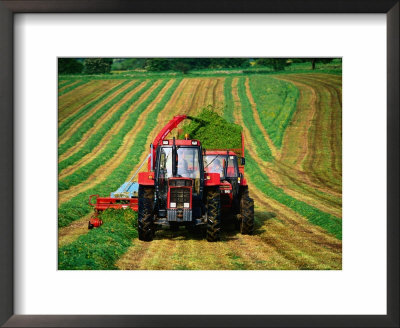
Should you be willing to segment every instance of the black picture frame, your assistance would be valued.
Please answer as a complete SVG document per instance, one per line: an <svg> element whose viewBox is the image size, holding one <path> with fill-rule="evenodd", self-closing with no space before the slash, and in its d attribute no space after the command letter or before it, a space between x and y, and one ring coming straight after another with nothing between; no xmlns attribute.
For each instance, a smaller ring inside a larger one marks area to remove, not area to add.
<svg viewBox="0 0 400 328"><path fill-rule="evenodd" d="M399 327L399 136L399 0L269 0L206 0L198 1L176 0L169 1L163 0L99 0L85 1L63 0L40 0L36 1L0 0L0 109L1 113L0 126L0 205L2 210L0 220L0 323L6 327L151 327L165 326L186 327L196 327L200 326L215 327L225 326L234 327L383 327ZM387 315L300 315L285 316L275 315L228 316L224 315L202 316L154 315L142 316L35 315L14 315L13 281L13 206L14 202L13 193L14 164L13 159L13 123L13 18L15 13L384 13L387 17Z"/></svg>

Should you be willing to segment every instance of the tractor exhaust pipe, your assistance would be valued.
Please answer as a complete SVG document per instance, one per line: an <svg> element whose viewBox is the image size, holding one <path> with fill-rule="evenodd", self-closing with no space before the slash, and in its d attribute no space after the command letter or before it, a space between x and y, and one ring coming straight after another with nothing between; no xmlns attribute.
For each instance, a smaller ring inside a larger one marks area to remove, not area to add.
<svg viewBox="0 0 400 328"><path fill-rule="evenodd" d="M172 154L172 173L173 177L176 177L177 173L177 159L176 161L177 154L177 150L175 142L175 137L173 137Z"/></svg>

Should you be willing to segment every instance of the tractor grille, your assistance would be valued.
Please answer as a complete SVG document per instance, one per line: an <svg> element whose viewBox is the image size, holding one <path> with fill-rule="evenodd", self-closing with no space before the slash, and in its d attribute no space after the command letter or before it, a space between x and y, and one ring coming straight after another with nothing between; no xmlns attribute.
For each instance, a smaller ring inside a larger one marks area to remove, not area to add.
<svg viewBox="0 0 400 328"><path fill-rule="evenodd" d="M167 219L168 221L183 222L192 221L192 210L190 209L168 209L167 212Z"/></svg>
<svg viewBox="0 0 400 328"><path fill-rule="evenodd" d="M168 182L170 186L192 186L192 180L190 179L169 179L169 182Z"/></svg>
<svg viewBox="0 0 400 328"><path fill-rule="evenodd" d="M176 203L176 207L178 208L182 208L184 207L184 203L190 203L190 188L170 188L170 202L172 202Z"/></svg>

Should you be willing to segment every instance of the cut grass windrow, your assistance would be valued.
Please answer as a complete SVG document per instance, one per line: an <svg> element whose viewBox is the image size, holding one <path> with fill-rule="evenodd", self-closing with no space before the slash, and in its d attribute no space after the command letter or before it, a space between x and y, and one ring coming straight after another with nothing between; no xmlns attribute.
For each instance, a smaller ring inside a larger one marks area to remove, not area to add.
<svg viewBox="0 0 400 328"><path fill-rule="evenodd" d="M121 105L118 111L105 123L102 126L95 134L90 137L82 148L77 152L63 161L59 162L58 172L71 165L90 152L96 146L107 131L118 121L121 116L146 90L150 88L154 81L151 81L144 87L134 94L130 100ZM97 120L108 111L111 107L117 103L127 94L136 88L141 82L137 81L132 86L121 93L112 100L100 108L96 113L86 120L70 139L59 147L59 157L71 147L81 140L86 131L94 126Z"/></svg>
<svg viewBox="0 0 400 328"><path fill-rule="evenodd" d="M317 81L312 80L312 78L301 75L296 75L292 76L288 76L288 79L294 79L311 87L316 91L316 105L318 109L316 113L315 121L310 130L310 142L311 146L304 163L305 168L312 173L312 179L318 183L326 186L336 192L341 192L341 141L341 128L341 107L338 99L338 95L333 88L330 88ZM337 168L336 163L340 163Z"/></svg>
<svg viewBox="0 0 400 328"><path fill-rule="evenodd" d="M91 136L97 133L110 118L112 118L115 113L118 112L121 106L132 98L132 96L142 89L148 82L143 82L128 93L104 113L96 122L92 127L85 131L81 139L61 155L59 157L59 163L74 155L77 152L83 147ZM65 141L72 136L80 127L81 125L104 105L110 101L110 99L130 88L135 81L132 81L132 83L124 86L115 93L104 101L97 105L83 117L71 128L62 137ZM107 132L103 137L102 141L92 151L96 150L112 131L116 129L120 122L113 125L112 129ZM88 154L79 161L68 167L68 170L75 170L72 168L77 166L81 160L91 155L92 154ZM151 91L154 86L154 85L144 93L138 101L130 106L134 108L141 98ZM129 109L120 117L120 121L123 121L129 113ZM60 175L66 175L71 173L64 169Z"/></svg>
<svg viewBox="0 0 400 328"><path fill-rule="evenodd" d="M71 91L80 86L89 82L89 80L81 80L83 81L79 81L64 89L59 91L58 95L59 97Z"/></svg>
<svg viewBox="0 0 400 328"><path fill-rule="evenodd" d="M342 222L339 218L321 211L284 193L281 188L277 187L271 183L266 175L262 173L257 164L246 150L246 172L254 185L269 197L285 205L305 217L311 223L321 227L334 236L339 239L342 239Z"/></svg>
<svg viewBox="0 0 400 328"><path fill-rule="evenodd" d="M99 154L88 163L80 167L75 172L60 180L59 181L59 191L68 189L73 186L83 182L99 167L103 165L115 156L115 154L121 146L125 137L130 130L134 127L140 116L149 104L156 98L158 94L167 83L169 80L163 80L150 94L147 98L136 107L129 115L123 125L116 134L114 134ZM121 106L121 112L123 112L129 108L134 102L129 101ZM113 124L119 120L120 116L114 119L116 120ZM94 140L100 141L101 138L95 138ZM108 127L104 133L105 133L112 127Z"/></svg>
<svg viewBox="0 0 400 328"><path fill-rule="evenodd" d="M70 84L75 83L76 83L76 81L70 80L62 80L64 81L59 81L58 88L59 91L62 91L60 90Z"/></svg>
<svg viewBox="0 0 400 328"><path fill-rule="evenodd" d="M308 221L312 223L320 226L333 235L341 240L341 220L333 215L324 212L291 196L287 195L282 189L274 185L264 173L260 170L259 165L251 156L248 149L246 152L246 173L253 177L254 185L271 198L287 206L307 218ZM251 149L263 162L263 160L258 154L257 149L262 147L266 144L261 142L258 143L254 142L256 136L251 131L250 126L255 125L254 121L250 121L249 116L245 117L246 94L242 94L240 98L240 103L235 108L235 120L239 122L242 118L245 126L245 135L247 130L251 135L246 138L252 141L251 144L255 146L255 153L253 148ZM234 97L238 97L241 94L237 95L233 92ZM240 88L240 82L239 80L238 88Z"/></svg>
<svg viewBox="0 0 400 328"><path fill-rule="evenodd" d="M58 269L63 270L113 270L118 268L115 265L116 260L132 245L132 240L137 237L137 213L129 209L125 210L108 210L103 213L102 217L104 224L98 229L93 229L86 234L80 236L73 242L59 248L58 255Z"/></svg>
<svg viewBox="0 0 400 328"><path fill-rule="evenodd" d="M106 99L130 82L130 80L126 80L116 86L107 92L106 92L99 97L89 103L76 112L69 116L59 125L58 130L58 134L59 138L68 130L70 129L72 125L76 123L83 116L97 105L99 104Z"/></svg>
<svg viewBox="0 0 400 328"><path fill-rule="evenodd" d="M232 82L233 78L228 76L225 80L224 85L224 95L225 101L223 115L224 119L231 123L235 122L234 121L233 111L234 107L234 103L232 95Z"/></svg>
<svg viewBox="0 0 400 328"><path fill-rule="evenodd" d="M271 151L267 144L266 140L264 139L263 135L255 121L252 110L251 105L246 95L245 78L243 77L239 79L237 87L238 96L241 102L242 114L245 124L248 128L252 136L253 140L258 146L256 150L257 153L261 159L270 162L273 158Z"/></svg>
<svg viewBox="0 0 400 328"><path fill-rule="evenodd" d="M139 133L138 133L132 146L129 150L124 159L118 167L108 175L106 179L94 187L87 190L81 193L59 206L58 217L58 226L63 227L89 213L92 209L88 204L88 198L91 194L108 195L112 191L117 189L130 176L128 176L133 166L136 166L142 154L147 148L146 140L148 135L154 128L156 124L158 113L162 110L173 94L175 90L180 83L182 79L177 79L151 113L147 116L147 123Z"/></svg>
<svg viewBox="0 0 400 328"><path fill-rule="evenodd" d="M122 162L133 143L137 134L147 122L146 121L148 115L155 107L157 103L161 100L165 93L176 79L171 79L157 95L141 114L130 130L125 135L120 146L113 156L111 160L97 168L80 184L72 186L67 190L61 191L59 193L59 202L62 203L72 198L85 190L93 187L102 181ZM128 111L123 117L106 135L98 146L93 150L93 157L91 153L76 164L70 167L65 171L71 171L68 169L73 168L73 172L78 170L100 154L112 139L115 134L123 127L132 112ZM158 80L139 100L132 105L132 108L135 108L145 101L160 84L162 80ZM64 179L67 175L63 175Z"/></svg>
<svg viewBox="0 0 400 328"><path fill-rule="evenodd" d="M280 149L282 144L282 140L286 129L289 124L296 109L296 105L299 94L298 89L291 83L260 75L261 76L253 76L249 78L249 84L252 96L258 111L261 122L275 146Z"/></svg>

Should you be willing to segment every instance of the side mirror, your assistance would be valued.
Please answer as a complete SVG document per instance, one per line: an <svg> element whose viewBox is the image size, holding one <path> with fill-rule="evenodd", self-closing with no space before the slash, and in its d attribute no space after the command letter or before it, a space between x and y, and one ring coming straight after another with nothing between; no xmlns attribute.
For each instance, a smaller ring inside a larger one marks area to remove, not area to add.
<svg viewBox="0 0 400 328"><path fill-rule="evenodd" d="M245 165L245 158L243 157L241 157L241 166Z"/></svg>

